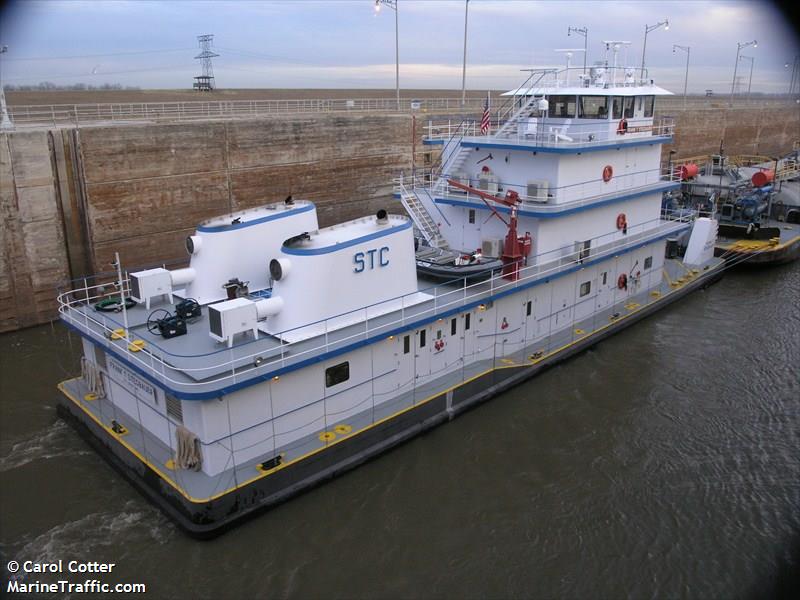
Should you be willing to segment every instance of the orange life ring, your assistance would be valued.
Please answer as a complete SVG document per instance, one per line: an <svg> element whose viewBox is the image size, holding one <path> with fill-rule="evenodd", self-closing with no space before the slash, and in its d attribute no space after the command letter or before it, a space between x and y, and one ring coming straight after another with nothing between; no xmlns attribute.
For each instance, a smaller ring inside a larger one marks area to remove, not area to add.
<svg viewBox="0 0 800 600"><path fill-rule="evenodd" d="M627 229L627 225L626 216L624 213L620 213L617 217L616 221L616 225L617 229L625 230Z"/></svg>
<svg viewBox="0 0 800 600"><path fill-rule="evenodd" d="M626 133L628 129L628 125L627 120L623 118L621 121L620 119L617 130L617 134L622 135Z"/></svg>
<svg viewBox="0 0 800 600"><path fill-rule="evenodd" d="M602 177L604 182L608 182L612 179L613 175L613 167L610 165L606 165L603 170L603 172Z"/></svg>
<svg viewBox="0 0 800 600"><path fill-rule="evenodd" d="M627 275L623 273L619 277L617 283L619 289L621 290L623 289L627 289Z"/></svg>

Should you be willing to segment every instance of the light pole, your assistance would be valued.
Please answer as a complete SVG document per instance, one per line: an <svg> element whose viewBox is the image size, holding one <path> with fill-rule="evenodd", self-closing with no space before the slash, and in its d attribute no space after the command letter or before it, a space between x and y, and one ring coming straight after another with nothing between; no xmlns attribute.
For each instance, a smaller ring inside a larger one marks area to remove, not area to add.
<svg viewBox="0 0 800 600"><path fill-rule="evenodd" d="M642 44L642 73L641 78L644 79L644 54L647 50L647 34L663 26L665 31L669 31L669 19L665 19L662 21L660 21L654 25L644 25L644 44Z"/></svg>
<svg viewBox="0 0 800 600"><path fill-rule="evenodd" d="M684 98L684 109L686 108L687 94L688 78L688 74L690 54L690 47L673 44L673 53L675 53L677 48L685 52L686 52L686 62L685 73L684 90L683 94Z"/></svg>
<svg viewBox="0 0 800 600"><path fill-rule="evenodd" d="M468 8L469 0L465 0L465 15L464 38L463 60L462 73L462 95L461 102L462 108L465 104L465 89L466 67L467 39Z"/></svg>
<svg viewBox="0 0 800 600"><path fill-rule="evenodd" d="M754 61L754 57L747 56L741 55L739 60L750 60L750 70L749 77L748 88L747 92L748 102L750 98Z"/></svg>
<svg viewBox="0 0 800 600"><path fill-rule="evenodd" d="M586 71L586 65L588 50L588 28L568 27L568 38L573 32L584 37L584 51L583 72L585 75Z"/></svg>
<svg viewBox="0 0 800 600"><path fill-rule="evenodd" d="M757 39L752 41L743 43L737 43L737 52L733 77L731 88L730 100L729 105L733 107L734 92L739 59L741 49L752 46L752 47L757 48Z"/></svg>
<svg viewBox="0 0 800 600"><path fill-rule="evenodd" d="M400 99L399 76L399 35L398 12L398 0L375 0L375 10L376 14L380 12L381 5L385 5L395 11L396 52L396 93L397 109L400 110Z"/></svg>
<svg viewBox="0 0 800 600"><path fill-rule="evenodd" d="M10 130L14 128L14 126L8 114L4 91L2 80L2 68L0 65L0 130ZM0 47L0 56L8 51L8 47L4 45Z"/></svg>
<svg viewBox="0 0 800 600"><path fill-rule="evenodd" d="M792 66L792 70L790 79L790 83L788 92L790 96L795 92L795 88L800 81L800 55L794 57L794 59L791 65ZM790 67L790 62L786 62L784 66L786 68Z"/></svg>

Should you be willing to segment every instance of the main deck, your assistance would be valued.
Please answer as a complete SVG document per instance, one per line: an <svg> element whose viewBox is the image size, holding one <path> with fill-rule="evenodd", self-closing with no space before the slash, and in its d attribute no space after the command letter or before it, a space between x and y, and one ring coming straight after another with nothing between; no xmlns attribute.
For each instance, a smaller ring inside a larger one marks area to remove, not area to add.
<svg viewBox="0 0 800 600"><path fill-rule="evenodd" d="M478 282L459 281L432 286L431 282L421 277L417 279L418 290L411 294L279 333L265 333L263 324L256 340L251 333L239 334L234 345L229 348L210 338L206 308L200 317L189 323L187 335L166 339L148 331L147 322L151 311L162 308L174 313L174 306L166 302L151 305L150 311L140 304L122 313L99 312L93 307L97 302L114 295L107 292L108 285L87 285L59 295L61 317L67 324L148 379L179 398L193 400L209 399L268 379L421 325L558 277L666 237L676 235L688 227L691 216L672 216L665 213L657 225L638 231L631 230L624 240L611 241L593 248L589 255L552 253L534 258L531 265L521 269L519 280L511 281L496 273L486 280Z"/></svg>
<svg viewBox="0 0 800 600"><path fill-rule="evenodd" d="M210 476L200 472L175 469L173 461L175 451L116 408L112 398L93 398L81 377L63 383L61 388L75 406L89 416L94 423L106 430L188 500L195 503L206 502L286 467L401 414L482 377L501 372L494 379L503 379L507 370L519 370L545 364L572 349L578 349L592 344L606 333L652 311L660 304L665 304L686 292L712 271L722 270L723 260L716 259L704 269L690 269L678 260L670 259L665 262L663 279L657 287L625 298L574 323L504 357L476 361L417 386L411 391L390 399L371 397L364 403L363 410L340 422L333 413L318 422L315 432L284 446L277 446L273 455L259 457L241 464L233 464L218 475ZM281 456L280 464L272 469L264 469L261 464L274 456ZM265 337L258 345L277 347L280 343ZM180 348L191 349L190 336L183 336ZM115 421L125 427L125 433L115 433L112 428ZM221 440L204 442L203 446L219 445ZM141 325L135 325L132 330L139 332ZM251 344L239 344L246 348Z"/></svg>

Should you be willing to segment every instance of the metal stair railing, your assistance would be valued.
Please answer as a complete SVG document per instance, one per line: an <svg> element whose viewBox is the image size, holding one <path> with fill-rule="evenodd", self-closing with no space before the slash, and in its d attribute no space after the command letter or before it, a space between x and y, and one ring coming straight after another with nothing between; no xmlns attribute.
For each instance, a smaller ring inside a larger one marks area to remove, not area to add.
<svg viewBox="0 0 800 600"><path fill-rule="evenodd" d="M438 226L418 197L413 190L413 186L417 184L416 178L411 178L412 189L410 190L406 187L404 178L401 177L396 180L396 188L399 194L401 202L417 228L428 243L432 246L444 249L448 249L449 247L446 241L439 231Z"/></svg>
<svg viewBox="0 0 800 600"><path fill-rule="evenodd" d="M503 122L507 115L512 114L515 108L517 98L516 94L512 95L508 101L498 110L498 124L502 123L494 135L499 136L516 133L520 116L528 111L533 104L539 100L536 96L535 90L528 98L527 102L516 110L511 117ZM514 91L517 92L524 90L528 92L542 80L545 76L559 73L558 69L533 70L529 77Z"/></svg>

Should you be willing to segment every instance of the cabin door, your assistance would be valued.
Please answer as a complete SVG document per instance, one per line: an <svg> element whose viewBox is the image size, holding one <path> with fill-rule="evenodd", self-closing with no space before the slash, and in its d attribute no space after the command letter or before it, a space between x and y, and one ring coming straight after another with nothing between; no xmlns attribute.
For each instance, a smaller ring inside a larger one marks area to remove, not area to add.
<svg viewBox="0 0 800 600"><path fill-rule="evenodd" d="M612 271L607 267L602 267L598 273L597 282L596 307L596 311L601 311L608 307L612 303L613 297Z"/></svg>
<svg viewBox="0 0 800 600"><path fill-rule="evenodd" d="M639 170L637 163L637 153L636 148L629 148L625 150L625 155L626 167L625 172L626 176L621 183L620 188L627 189L641 185L641 176L637 174Z"/></svg>
<svg viewBox="0 0 800 600"><path fill-rule="evenodd" d="M426 326L417 330L414 334L415 377L416 383L420 383L431 374L431 326Z"/></svg>
<svg viewBox="0 0 800 600"><path fill-rule="evenodd" d="M462 344L462 355L464 364L468 365L473 361L476 350L475 341L475 326L474 328L475 313L474 309L460 315L458 326Z"/></svg>

